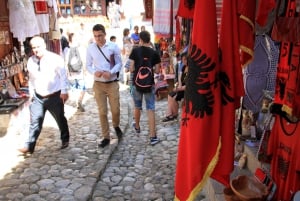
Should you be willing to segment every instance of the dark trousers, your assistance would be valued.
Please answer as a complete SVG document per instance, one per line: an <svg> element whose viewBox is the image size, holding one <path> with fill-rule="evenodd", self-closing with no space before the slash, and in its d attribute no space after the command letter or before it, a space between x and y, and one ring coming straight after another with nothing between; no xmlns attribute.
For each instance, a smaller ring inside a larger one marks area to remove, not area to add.
<svg viewBox="0 0 300 201"><path fill-rule="evenodd" d="M67 120L65 116L64 115L64 105L62 100L60 97L60 93L55 93L55 94L48 97L43 97L36 94L33 96L32 101L30 107L30 120L29 137L27 141L25 143L25 147L29 149L29 150L33 152L36 144L36 142L41 132L46 112L48 110L55 120L59 128L61 136L61 141L64 142L68 142L69 140L69 129Z"/></svg>

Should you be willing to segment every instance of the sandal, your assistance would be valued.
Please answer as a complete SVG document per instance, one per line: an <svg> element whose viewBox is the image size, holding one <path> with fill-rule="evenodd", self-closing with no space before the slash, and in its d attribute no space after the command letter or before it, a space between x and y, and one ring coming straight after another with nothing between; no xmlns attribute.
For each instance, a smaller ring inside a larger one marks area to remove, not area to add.
<svg viewBox="0 0 300 201"><path fill-rule="evenodd" d="M169 115L171 116L167 116L161 121L163 122L167 122L175 120L177 118L177 114L176 116Z"/></svg>

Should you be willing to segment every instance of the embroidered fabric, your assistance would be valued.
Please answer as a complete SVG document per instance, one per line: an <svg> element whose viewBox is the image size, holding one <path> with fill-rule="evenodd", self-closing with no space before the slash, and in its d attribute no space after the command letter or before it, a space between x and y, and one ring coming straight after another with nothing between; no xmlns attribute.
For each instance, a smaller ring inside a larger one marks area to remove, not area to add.
<svg viewBox="0 0 300 201"><path fill-rule="evenodd" d="M35 16L34 9L33 5L31 0L8 0L9 18L10 29L13 34L14 37L18 39L19 43L25 41L26 37L31 37L40 33L37 25L37 21Z"/></svg>
<svg viewBox="0 0 300 201"><path fill-rule="evenodd" d="M169 34L170 32L170 8L170 1L157 1L154 6L155 13L153 21L154 21L153 29L155 33L165 34ZM179 0L175 0L173 4L173 16L175 16L178 8ZM175 20L172 22L174 23L173 28L173 32L175 35L176 31Z"/></svg>

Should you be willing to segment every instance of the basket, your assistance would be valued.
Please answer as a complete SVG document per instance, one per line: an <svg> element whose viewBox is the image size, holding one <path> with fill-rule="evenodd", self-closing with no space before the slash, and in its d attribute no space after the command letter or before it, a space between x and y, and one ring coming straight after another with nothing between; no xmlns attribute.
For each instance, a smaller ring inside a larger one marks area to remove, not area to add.
<svg viewBox="0 0 300 201"><path fill-rule="evenodd" d="M231 189L238 198L243 201L264 201L268 195L268 191L266 186L260 182L254 177L249 177L245 175L242 175L238 176L230 182Z"/></svg>

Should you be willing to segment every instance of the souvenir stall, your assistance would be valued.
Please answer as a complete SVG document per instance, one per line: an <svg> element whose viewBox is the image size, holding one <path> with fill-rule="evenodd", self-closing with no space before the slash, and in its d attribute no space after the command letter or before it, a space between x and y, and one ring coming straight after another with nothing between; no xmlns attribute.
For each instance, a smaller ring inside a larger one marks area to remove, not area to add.
<svg viewBox="0 0 300 201"><path fill-rule="evenodd" d="M255 3L248 1L248 6L241 6L237 9L242 19L239 23L239 40L240 60L242 71L244 94L236 111L234 135L236 142L233 152L234 165L240 170L251 165L247 158L251 154L245 152L245 147L254 155L255 164L251 168L251 178L246 176L232 178L224 192L225 200L251 199L260 200L274 200L291 201L300 194L300 165L299 161L300 155L298 148L300 144L300 99L299 95L300 79L300 50L299 46L300 40L300 0L259 0ZM190 24L185 22L196 22L191 15L192 11L181 9L178 27L183 31L176 34L176 49L181 50L183 40L189 43L189 37L194 30L189 29ZM218 32L220 28L222 9L222 1L216 0L216 5ZM181 176L179 169L177 179L180 183L177 191L182 194L180 187L185 180L181 177L187 171L186 166ZM194 128L189 128L192 133L185 132L185 143L189 135L193 136L191 140L194 144L196 132ZM254 192L251 190L258 190L250 197L244 196L243 192ZM186 148L182 153L192 154L194 148ZM216 168L210 177L215 179L214 174L223 170ZM257 189L248 189L249 185L254 185ZM184 158L184 163L194 162ZM223 160L223 156L219 156L218 163ZM192 175L193 179L199 175ZM221 128L224 133L225 126ZM245 1L238 1L246 4ZM230 157L227 157L227 164ZM218 178L221 184L222 179ZM254 177L256 180L252 183Z"/></svg>
<svg viewBox="0 0 300 201"><path fill-rule="evenodd" d="M300 168L298 161L299 156L298 148L300 144L300 131L298 126L300 119L299 104L300 98L298 93L300 84L299 79L300 58L299 54L300 30L299 16L300 8L300 1L288 0L279 0L275 2L265 1L260 1L256 18L256 33L254 47L254 56L252 61L244 67L244 85L246 93L242 100L242 104L238 118L239 122L237 126L237 135L240 139L245 140L246 145L250 146L255 153L258 161L264 166L271 179L275 184L272 189L276 200L284 200L288 201L292 200L294 195L300 190L300 176L299 172Z"/></svg>
<svg viewBox="0 0 300 201"><path fill-rule="evenodd" d="M282 200L287 201L292 200L295 194L300 191L300 168L299 164L300 127L298 126L300 119L300 114L299 105L300 101L299 90L300 83L299 79L300 75L300 50L299 46L300 40L300 0L279 0L272 6L274 17L272 27L269 35L276 44L280 53L272 60L275 64L277 70L273 78L272 84L268 84L273 87L272 102L269 111L272 114L273 120L270 130L266 135L261 137L259 141L267 143L265 151L261 151L267 158L265 162L269 162L270 166L270 174L277 187L275 194L276 200ZM264 22L262 16L258 16L258 23L265 26L268 21ZM259 9L268 8L267 2L262 1Z"/></svg>
<svg viewBox="0 0 300 201"><path fill-rule="evenodd" d="M29 42L30 38L36 35L42 36L45 40L47 44L47 48L59 54L61 53L60 40L60 35L58 31L58 26L56 22L57 10L56 0L41 1L21 0L6 0L0 2L0 86L0 137L10 132L26 132L26 122L29 122L28 109L28 81L26 65L27 65L27 59L31 53Z"/></svg>
<svg viewBox="0 0 300 201"><path fill-rule="evenodd" d="M175 17L178 6L179 0L172 0L170 1L154 1L153 18L154 43L158 52L160 52L162 64L161 74L162 74L161 78L166 82L168 86L167 90L164 88L159 91L158 96L160 93L162 98L169 92L173 90L175 83L176 75L175 71L175 67L177 63L176 56L180 50L176 50L175 45L175 37L176 31L182 31L176 29L176 24ZM148 5L147 2L146 0L146 5Z"/></svg>

